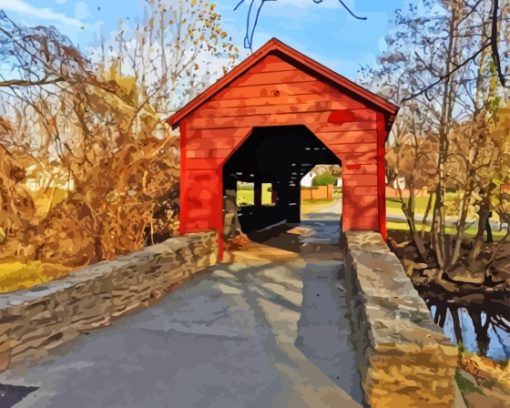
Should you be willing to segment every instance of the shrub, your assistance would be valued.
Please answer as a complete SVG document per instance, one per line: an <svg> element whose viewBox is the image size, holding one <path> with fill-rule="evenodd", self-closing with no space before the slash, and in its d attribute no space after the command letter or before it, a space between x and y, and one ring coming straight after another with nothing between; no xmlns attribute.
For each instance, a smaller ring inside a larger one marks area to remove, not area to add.
<svg viewBox="0 0 510 408"><path fill-rule="evenodd" d="M324 173L313 178L312 183L313 186L320 186L335 185L337 180L338 179L334 176L328 173Z"/></svg>

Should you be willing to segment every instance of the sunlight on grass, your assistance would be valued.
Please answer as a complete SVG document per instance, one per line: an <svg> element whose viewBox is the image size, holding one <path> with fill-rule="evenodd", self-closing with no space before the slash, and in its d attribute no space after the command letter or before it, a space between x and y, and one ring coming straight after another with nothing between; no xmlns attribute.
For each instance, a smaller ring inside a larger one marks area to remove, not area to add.
<svg viewBox="0 0 510 408"><path fill-rule="evenodd" d="M399 198L393 197L387 197L386 202L387 214L404 216L402 209L402 204ZM459 215L452 209L455 207L455 200L459 198L459 193L454 193L448 192L445 197L445 205L447 212L447 217L454 217ZM420 218L422 218L426 210L429 198L427 197L415 197L415 215ZM492 221L499 222L500 219L497 213L493 211L491 218ZM468 221L476 219L476 214L472 213L468 213ZM429 211L429 217L431 216L433 207L436 199L432 198L431 207ZM454 211L449 213L448 211Z"/></svg>
<svg viewBox="0 0 510 408"><path fill-rule="evenodd" d="M238 190L237 193L237 205L240 206L254 205L254 191L252 190Z"/></svg>
<svg viewBox="0 0 510 408"><path fill-rule="evenodd" d="M62 265L43 263L40 261L33 261L25 263L14 261L15 262L0 263L0 293L10 292L23 289L27 289L47 282L54 279L67 275L71 269Z"/></svg>
<svg viewBox="0 0 510 408"><path fill-rule="evenodd" d="M386 225L388 230L409 231L409 227L406 221L402 220L403 221L387 221ZM464 236L471 238L475 236L477 231L476 227L470 227L465 231ZM495 241L499 240L504 237L506 231L493 230L493 237ZM445 227L446 234L451 235L456 235L456 228L452 226ZM431 230L430 225L425 226L425 231L428 232ZM422 224L418 223L417 228L420 232L421 228L421 225Z"/></svg>
<svg viewBox="0 0 510 408"><path fill-rule="evenodd" d="M243 206L254 205L254 191L253 187L243 186L242 188L238 188L237 193L237 206ZM261 201L263 205L268 205L272 202L271 183L262 183L262 194Z"/></svg>
<svg viewBox="0 0 510 408"><path fill-rule="evenodd" d="M337 200L331 199L333 200L327 200L324 199L320 200L302 200L301 203L301 213L303 214L307 214L315 212L319 212L321 210L329 207L333 205L334 205Z"/></svg>

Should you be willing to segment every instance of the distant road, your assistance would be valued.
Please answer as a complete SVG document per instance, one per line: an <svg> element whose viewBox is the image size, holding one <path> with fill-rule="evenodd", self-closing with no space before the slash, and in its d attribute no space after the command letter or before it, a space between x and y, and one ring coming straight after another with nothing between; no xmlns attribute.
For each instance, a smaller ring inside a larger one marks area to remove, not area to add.
<svg viewBox="0 0 510 408"><path fill-rule="evenodd" d="M308 206L313 213L318 213L322 214L327 213L340 215L342 207L341 200L338 199L328 205L323 204L325 203L318 204L317 209L313 209L312 207ZM392 222L399 222L406 221L406 217L402 214L389 213L387 212L386 220ZM492 220L490 221L493 231L497 231L500 229L501 223ZM455 218L451 217L446 217L446 225L448 226L455 227ZM423 213L415 215L415 220L421 223L423 217ZM503 229L507 229L507 224L503 222ZM428 226L431 224L430 217L429 218ZM471 220L468 222L473 222L476 220Z"/></svg>

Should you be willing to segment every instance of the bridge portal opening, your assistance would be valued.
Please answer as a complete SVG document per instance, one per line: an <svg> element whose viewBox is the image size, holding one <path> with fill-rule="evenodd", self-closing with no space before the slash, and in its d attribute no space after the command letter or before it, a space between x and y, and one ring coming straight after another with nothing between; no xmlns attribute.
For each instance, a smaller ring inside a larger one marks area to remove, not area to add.
<svg viewBox="0 0 510 408"><path fill-rule="evenodd" d="M305 126L274 126L254 128L250 136L231 156L223 166L223 197L224 231L225 239L230 240L240 233L249 234L279 224L299 224L306 214L302 214L302 194L306 194L301 184L304 177L317 165L341 166L341 161L332 151ZM337 199L330 203L339 207L335 213L340 214L341 200ZM339 214L337 223L341 223Z"/></svg>
<svg viewBox="0 0 510 408"><path fill-rule="evenodd" d="M306 174L302 178L300 183L301 201L301 220L305 219L322 218L337 218L342 211L342 167L337 164L327 164L321 163L316 165Z"/></svg>

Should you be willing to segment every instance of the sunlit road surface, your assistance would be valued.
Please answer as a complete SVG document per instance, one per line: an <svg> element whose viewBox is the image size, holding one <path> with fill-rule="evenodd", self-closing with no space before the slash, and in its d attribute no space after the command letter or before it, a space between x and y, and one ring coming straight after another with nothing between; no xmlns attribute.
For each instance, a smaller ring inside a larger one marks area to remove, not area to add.
<svg viewBox="0 0 510 408"><path fill-rule="evenodd" d="M342 282L342 263L338 246L339 215L324 211L323 214L309 214L300 226L282 227L256 234L252 245L231 255L236 263L219 265L186 283L155 306L114 322L113 326L92 332L57 350L51 357L31 366L18 366L0 375L0 384L38 387L14 407L88 408L231 407L360 407L361 392L349 327L349 319Z"/></svg>

